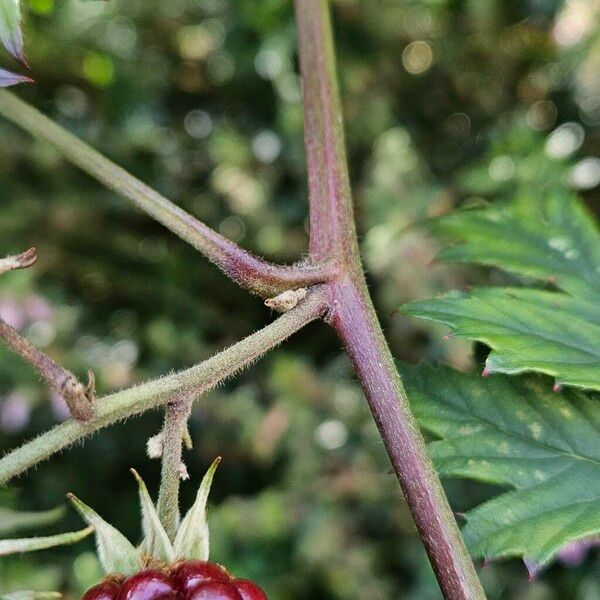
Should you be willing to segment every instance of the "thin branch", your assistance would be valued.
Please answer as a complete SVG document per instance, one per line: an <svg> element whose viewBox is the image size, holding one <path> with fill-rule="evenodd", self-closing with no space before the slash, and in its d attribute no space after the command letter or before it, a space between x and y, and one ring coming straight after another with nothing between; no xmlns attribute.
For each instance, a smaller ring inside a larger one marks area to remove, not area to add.
<svg viewBox="0 0 600 600"><path fill-rule="evenodd" d="M13 270L27 268L33 265L37 259L36 248L31 248L15 256L10 256L0 259L0 275Z"/></svg>
<svg viewBox="0 0 600 600"><path fill-rule="evenodd" d="M84 423L73 420L68 420L0 459L0 485L7 483L10 479L24 472L31 467L78 441L111 424L165 404L176 395L187 389L193 390L196 395L201 395L253 362L307 324L323 315L328 303L329 291L323 286L315 286L297 307L284 314L272 323L209 359L189 369L106 396L97 401L95 416L90 422Z"/></svg>
<svg viewBox="0 0 600 600"><path fill-rule="evenodd" d="M114 163L10 92L3 89L0 93L0 114L35 136L52 144L70 161L97 179L107 187L124 197L204 254L228 276L240 285L265 298L278 294L286 290L313 285L329 279L331 268L326 265L313 265L281 266L270 263L241 248L183 210Z"/></svg>
<svg viewBox="0 0 600 600"><path fill-rule="evenodd" d="M183 393L170 400L166 406L164 425L162 433L162 459L161 482L157 508L160 520L169 538L173 542L176 536L179 517L179 490L182 477L182 446L195 394L186 389Z"/></svg>
<svg viewBox="0 0 600 600"><path fill-rule="evenodd" d="M95 394L93 373L88 371L88 384L84 385L68 370L60 366L48 356L36 348L0 317L0 337L6 344L12 350L33 366L45 381L60 395L64 398L73 417L81 421L88 421L93 417ZM9 271L31 267L36 261L37 255L34 247L20 254L0 259L0 275Z"/></svg>
<svg viewBox="0 0 600 600"><path fill-rule="evenodd" d="M310 256L316 263L333 256L342 261L347 256L358 256L358 250L355 241L355 230L345 146L342 112L336 74L336 65L328 3L321 0L295 0L297 26L303 92L305 140L308 174L310 210Z"/></svg>
<svg viewBox="0 0 600 600"><path fill-rule="evenodd" d="M79 421L88 421L93 418L95 399L95 380L92 372L88 370L88 381L85 385L78 380L73 373L59 365L55 361L35 347L2 319L0 319L0 337L6 344L10 348L27 362L33 366L40 375L57 393L63 397L72 416Z"/></svg>

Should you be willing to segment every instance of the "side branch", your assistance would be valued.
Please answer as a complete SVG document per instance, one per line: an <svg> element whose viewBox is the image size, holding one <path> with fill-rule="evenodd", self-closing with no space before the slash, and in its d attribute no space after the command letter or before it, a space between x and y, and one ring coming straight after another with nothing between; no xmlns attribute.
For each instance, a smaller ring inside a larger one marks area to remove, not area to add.
<svg viewBox="0 0 600 600"><path fill-rule="evenodd" d="M94 381L94 376L92 372L88 372L88 382L85 387L70 371L60 366L48 356L36 348L0 317L0 337L6 344L11 349L34 367L44 380L59 394L63 397L69 408L71 416L81 421L89 421L93 416L95 396ZM27 268L33 265L37 259L37 254L35 248L31 248L20 254L0 259L0 275L14 270Z"/></svg>
<svg viewBox="0 0 600 600"><path fill-rule="evenodd" d="M10 92L2 90L0 94L0 114L35 136L52 144L70 161L97 179L107 187L128 199L139 208L200 251L229 277L245 288L263 297L273 296L287 290L321 283L329 278L328 267L310 265L302 266L281 266L270 263L241 248L186 212L35 109Z"/></svg>
<svg viewBox="0 0 600 600"><path fill-rule="evenodd" d="M315 286L298 306L284 314L272 323L209 359L189 369L106 396L97 401L95 417L86 424L70 419L0 459L0 485L7 483L10 479L72 444L111 424L165 404L171 399L185 390L193 390L196 395L203 394L256 360L306 325L324 314L328 305L329 291L323 286Z"/></svg>
<svg viewBox="0 0 600 600"><path fill-rule="evenodd" d="M327 0L295 0L298 40L303 91L304 121L310 205L310 255L313 260L320 261L335 255L338 259L348 262L358 254L354 231L354 223L348 170L346 156L342 112L336 74L336 66L329 9Z"/></svg>
<svg viewBox="0 0 600 600"><path fill-rule="evenodd" d="M10 348L27 362L33 366L40 375L57 393L63 397L72 416L80 421L89 421L94 416L95 392L95 380L92 372L88 371L88 383L84 385L68 370L62 367L48 356L39 350L24 338L14 329L0 318L0 337L6 344Z"/></svg>

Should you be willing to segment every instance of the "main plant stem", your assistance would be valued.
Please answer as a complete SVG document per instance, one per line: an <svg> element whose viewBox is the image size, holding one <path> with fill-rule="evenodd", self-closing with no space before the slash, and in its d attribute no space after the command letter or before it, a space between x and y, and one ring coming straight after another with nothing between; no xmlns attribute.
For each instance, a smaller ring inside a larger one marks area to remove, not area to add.
<svg viewBox="0 0 600 600"><path fill-rule="evenodd" d="M331 260L335 255L341 264L339 275L328 283L333 295L329 319L345 345L367 399L376 423L446 600L481 600L485 596L414 417L372 304L361 266L355 229L345 149L341 107L337 83L332 29L327 0L295 0L304 101L306 150L309 175L311 231L310 253L313 260Z"/></svg>

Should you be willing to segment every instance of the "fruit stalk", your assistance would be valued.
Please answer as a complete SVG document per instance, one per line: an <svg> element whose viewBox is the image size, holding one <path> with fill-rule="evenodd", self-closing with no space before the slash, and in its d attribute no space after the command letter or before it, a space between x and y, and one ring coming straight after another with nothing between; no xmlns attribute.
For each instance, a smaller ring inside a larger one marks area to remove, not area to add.
<svg viewBox="0 0 600 600"><path fill-rule="evenodd" d="M187 429L188 420L196 394L195 390L185 390L166 404L164 424L162 433L163 445L161 480L157 509L160 520L169 538L173 542L176 536L179 519L179 490L182 477L182 453L183 439Z"/></svg>

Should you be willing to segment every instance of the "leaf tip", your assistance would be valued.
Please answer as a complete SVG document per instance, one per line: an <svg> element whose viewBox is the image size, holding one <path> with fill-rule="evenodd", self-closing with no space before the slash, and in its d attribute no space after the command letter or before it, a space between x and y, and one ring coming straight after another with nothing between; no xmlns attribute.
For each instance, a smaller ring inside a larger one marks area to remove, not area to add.
<svg viewBox="0 0 600 600"><path fill-rule="evenodd" d="M539 575L542 570L542 565L531 559L524 557L523 562L527 570L528 574L528 579L530 583L536 581Z"/></svg>

